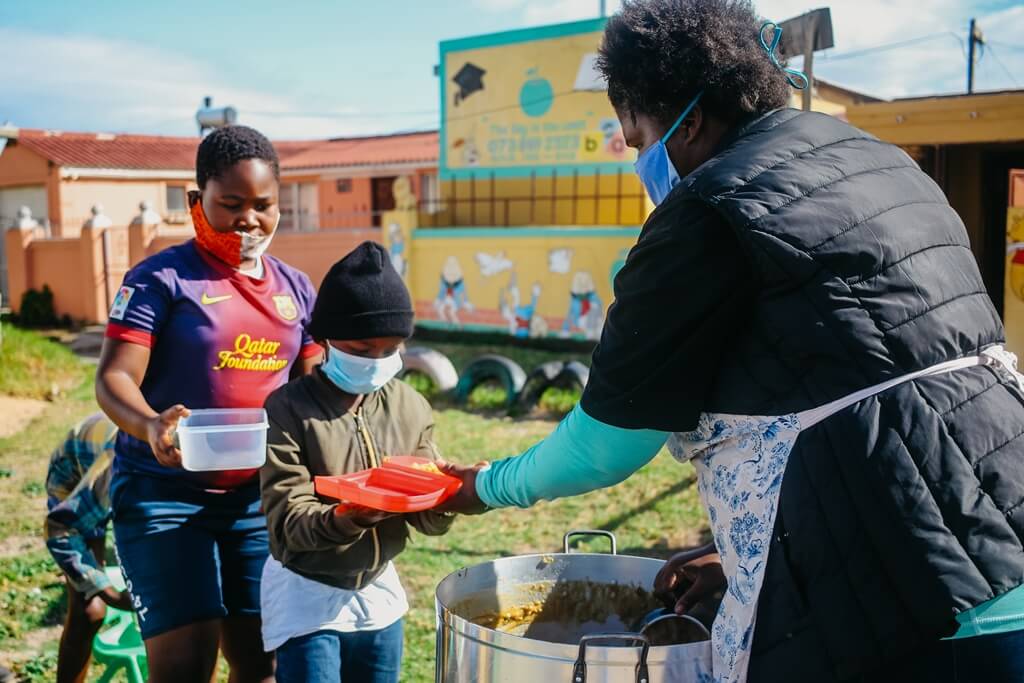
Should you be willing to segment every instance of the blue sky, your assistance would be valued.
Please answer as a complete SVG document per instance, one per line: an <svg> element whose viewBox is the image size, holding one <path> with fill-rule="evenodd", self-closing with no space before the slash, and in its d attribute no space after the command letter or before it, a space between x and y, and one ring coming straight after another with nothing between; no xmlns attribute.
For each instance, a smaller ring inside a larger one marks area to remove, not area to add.
<svg viewBox="0 0 1024 683"><path fill-rule="evenodd" d="M0 3L0 44L5 46L5 63L0 72L0 119L23 127L194 135L194 113L204 94L240 110L240 122L256 126L277 139L351 135L437 127L438 87L433 72L438 40L596 16L599 0L371 0L323 2L250 0L230 2L180 0L161 2L14 0ZM969 17L976 16L990 44L977 69L976 86L979 90L1024 87L1024 4L1019 0L832 0L837 47L815 57L816 75L880 96L895 97L959 91L965 87L965 57L962 49ZM826 3L801 0L762 0L754 4L762 15L781 20ZM901 48L863 53L865 49L921 37L925 39ZM618 0L607 0L612 11Z"/></svg>

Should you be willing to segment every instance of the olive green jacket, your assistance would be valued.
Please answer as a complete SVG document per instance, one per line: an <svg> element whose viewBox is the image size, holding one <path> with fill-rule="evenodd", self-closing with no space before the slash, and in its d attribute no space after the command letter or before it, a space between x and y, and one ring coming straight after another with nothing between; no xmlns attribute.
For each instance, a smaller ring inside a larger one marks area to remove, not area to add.
<svg viewBox="0 0 1024 683"><path fill-rule="evenodd" d="M338 501L318 496L313 488L315 475L339 475L378 466L386 456L415 455L437 460L439 455L432 441L433 415L429 402L405 383L394 379L379 391L368 394L355 412L344 411L341 392L318 371L294 380L271 394L265 404L269 420L267 461L260 473L263 509L266 516L272 555L289 569L305 577L340 588L358 590L374 580L392 558L404 549L411 525L424 534L437 535L447 532L452 518L432 511L394 516L366 529L347 518L333 514Z"/></svg>

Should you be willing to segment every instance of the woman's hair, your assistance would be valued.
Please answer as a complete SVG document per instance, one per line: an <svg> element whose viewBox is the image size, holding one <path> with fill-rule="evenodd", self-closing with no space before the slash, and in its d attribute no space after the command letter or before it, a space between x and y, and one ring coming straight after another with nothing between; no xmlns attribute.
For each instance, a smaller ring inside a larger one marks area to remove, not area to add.
<svg viewBox="0 0 1024 683"><path fill-rule="evenodd" d="M749 114L763 113L787 105L790 93L785 75L771 61L759 41L761 22L749 0L625 0L621 11L608 20L597 66L607 80L609 97L613 105L623 113L650 115L667 124L675 120L698 92L703 91L701 107L730 122Z"/></svg>
<svg viewBox="0 0 1024 683"><path fill-rule="evenodd" d="M237 124L216 129L203 139L198 148L196 160L197 183L200 189L204 189L208 180L219 176L225 171L240 161L251 159L259 159L271 165L275 177L279 180L280 176L278 156L273 146L266 137L254 129Z"/></svg>

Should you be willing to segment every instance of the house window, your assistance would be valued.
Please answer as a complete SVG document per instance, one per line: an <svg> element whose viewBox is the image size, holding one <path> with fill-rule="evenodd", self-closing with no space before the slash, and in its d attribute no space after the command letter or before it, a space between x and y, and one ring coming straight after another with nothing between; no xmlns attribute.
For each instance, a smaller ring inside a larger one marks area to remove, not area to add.
<svg viewBox="0 0 1024 683"><path fill-rule="evenodd" d="M302 182L298 183L286 183L281 186L279 197L279 204L281 216L280 227L285 230L307 231L316 230L319 224L317 187L317 183L309 182Z"/></svg>
<svg viewBox="0 0 1024 683"><path fill-rule="evenodd" d="M422 211L432 214L440 211L440 193L439 189L438 176L434 174L420 176L420 194L419 198Z"/></svg>
<svg viewBox="0 0 1024 683"><path fill-rule="evenodd" d="M186 198L186 189L182 186L174 186L168 185L166 188L166 207L168 213L183 213L187 211Z"/></svg>
<svg viewBox="0 0 1024 683"><path fill-rule="evenodd" d="M340 194L348 193L352 193L352 180L349 178L341 178L336 180L336 192Z"/></svg>

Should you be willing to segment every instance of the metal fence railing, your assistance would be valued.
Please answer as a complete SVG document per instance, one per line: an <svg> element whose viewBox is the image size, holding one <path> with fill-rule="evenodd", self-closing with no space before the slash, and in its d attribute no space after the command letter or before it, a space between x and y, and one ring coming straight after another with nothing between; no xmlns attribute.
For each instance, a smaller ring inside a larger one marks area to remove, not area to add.
<svg viewBox="0 0 1024 683"><path fill-rule="evenodd" d="M379 227L385 211L366 208L352 211L339 212L329 211L316 213L307 211L295 212L286 209L282 211L280 229L296 232L306 232L322 230Z"/></svg>
<svg viewBox="0 0 1024 683"><path fill-rule="evenodd" d="M618 171L612 174L582 174L575 170L571 173L553 174L533 173L512 183L499 179L492 173L469 178L448 180L442 185L440 197L419 200L419 224L424 227L461 227L484 226L507 227L537 225L639 225L645 220L647 211L645 194L632 175Z"/></svg>

